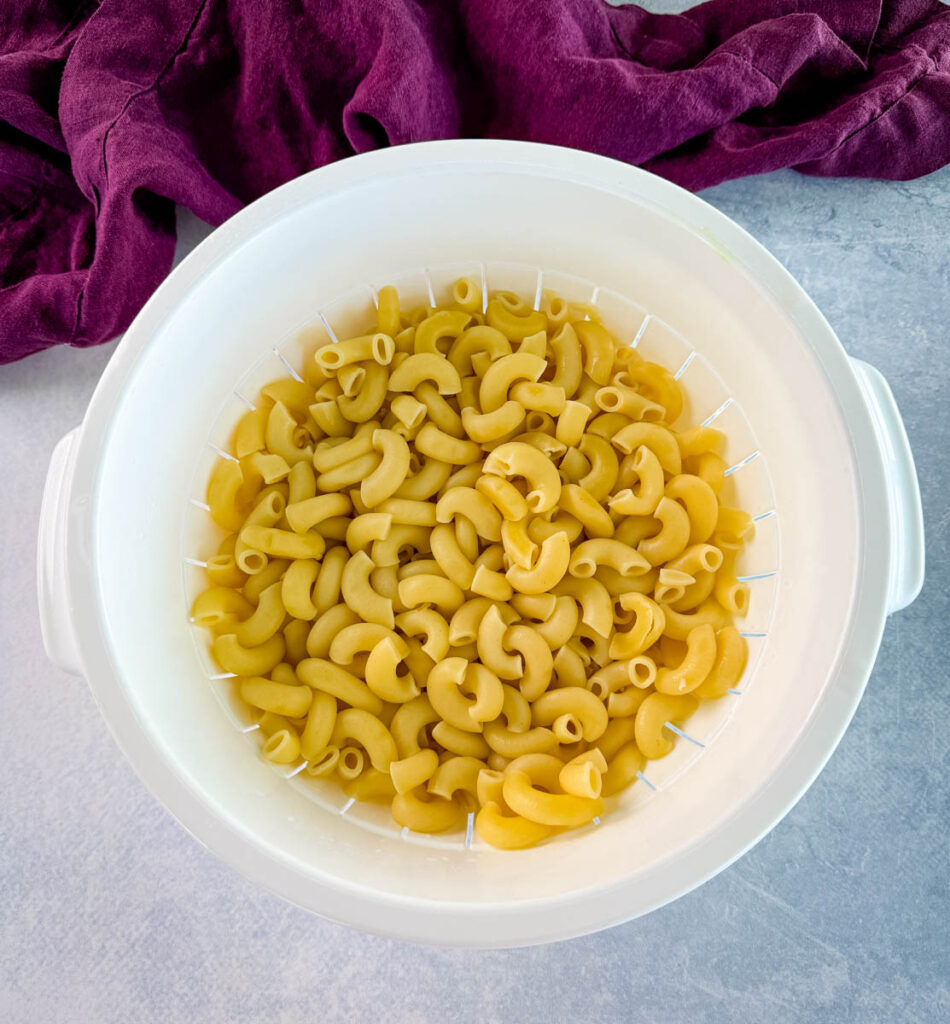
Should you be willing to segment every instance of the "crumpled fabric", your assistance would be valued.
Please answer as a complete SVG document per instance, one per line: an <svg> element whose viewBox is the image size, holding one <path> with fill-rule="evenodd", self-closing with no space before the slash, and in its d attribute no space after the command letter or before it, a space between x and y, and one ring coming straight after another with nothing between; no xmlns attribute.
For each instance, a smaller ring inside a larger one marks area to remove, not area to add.
<svg viewBox="0 0 950 1024"><path fill-rule="evenodd" d="M535 140L593 151L647 168L690 189L786 166L810 174L908 179L950 162L950 8L931 0L715 0L678 15L655 15L635 6L611 7L599 0L109 0L19 0L6 4L0 24L0 363L58 344L93 345L120 334L168 271L174 252L176 202L215 225L273 187L327 162L383 146L458 136Z"/></svg>

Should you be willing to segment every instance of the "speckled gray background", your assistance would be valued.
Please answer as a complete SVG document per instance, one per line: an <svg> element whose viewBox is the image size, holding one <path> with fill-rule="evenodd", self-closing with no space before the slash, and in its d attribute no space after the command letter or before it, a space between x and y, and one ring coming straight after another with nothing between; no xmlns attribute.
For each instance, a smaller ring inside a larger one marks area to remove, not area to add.
<svg viewBox="0 0 950 1024"><path fill-rule="evenodd" d="M774 832L730 869L689 896L639 921L584 939L521 951L482 953L425 949L372 938L309 916L248 883L190 839L149 795L115 747L84 683L52 669L43 655L35 606L34 555L37 516L48 457L56 440L79 421L112 348L51 351L0 370L0 722L0 1021L7 1022L139 1022L444 1021L555 1022L950 1021L950 682L947 665L950 576L950 169L908 184L812 180L785 172L717 187L705 197L750 230L784 262L816 300L850 352L878 365L894 387L916 455L927 523L928 581L916 604L891 619L868 691L844 740L815 785ZM185 218L183 250L204 235L201 226Z"/></svg>

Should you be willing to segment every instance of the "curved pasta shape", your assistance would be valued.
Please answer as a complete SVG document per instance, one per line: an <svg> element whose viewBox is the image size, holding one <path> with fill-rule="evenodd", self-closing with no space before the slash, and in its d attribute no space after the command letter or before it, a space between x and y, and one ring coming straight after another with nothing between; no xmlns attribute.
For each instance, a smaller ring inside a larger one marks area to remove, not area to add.
<svg viewBox="0 0 950 1024"><path fill-rule="evenodd" d="M604 386L608 383L613 365L616 341L602 325L592 321L578 321L574 325L584 356L584 371L596 385Z"/></svg>
<svg viewBox="0 0 950 1024"><path fill-rule="evenodd" d="M691 524L687 512L678 502L664 496L658 504L653 517L661 523L660 531L654 536L641 540L636 549L652 566L674 559L684 551L690 539Z"/></svg>
<svg viewBox="0 0 950 1024"><path fill-rule="evenodd" d="M696 611L683 613L674 611L669 605L663 608L666 621L664 630L672 639L685 641L692 629L707 623L717 630L722 628L728 624L728 615L722 607L714 601L710 600L702 603Z"/></svg>
<svg viewBox="0 0 950 1024"><path fill-rule="evenodd" d="M612 436L612 443L627 455L631 454L639 447L644 446L651 450L657 457L664 471L674 476L682 472L682 459L676 437L670 430L657 424L637 422L624 426Z"/></svg>
<svg viewBox="0 0 950 1024"><path fill-rule="evenodd" d="M428 573L423 573L400 580L398 587L399 600L406 609L431 606L436 608L445 616L450 617L465 601L464 593L460 586L447 578Z"/></svg>
<svg viewBox="0 0 950 1024"><path fill-rule="evenodd" d="M458 756L466 756L482 759L489 757L491 749L481 734L462 731L444 721L439 721L432 729L432 738L447 751Z"/></svg>
<svg viewBox="0 0 950 1024"><path fill-rule="evenodd" d="M235 626L233 632L238 643L243 647L252 648L263 644L277 633L283 624L286 612L281 597L282 584L278 582L271 585L262 592L257 607L249 617Z"/></svg>
<svg viewBox="0 0 950 1024"><path fill-rule="evenodd" d="M470 588L473 593L490 598L495 601L506 602L513 596L514 592L512 587L501 571L488 569L486 565L477 565Z"/></svg>
<svg viewBox="0 0 950 1024"><path fill-rule="evenodd" d="M311 690L312 698L305 725L300 735L300 753L311 763L318 761L325 753L330 745L330 741L337 717L337 699L327 693L317 690Z"/></svg>
<svg viewBox="0 0 950 1024"><path fill-rule="evenodd" d="M656 453L641 444L632 455L625 458L624 463L637 486L629 486L613 494L608 502L611 511L626 515L652 515L664 494L664 472Z"/></svg>
<svg viewBox="0 0 950 1024"><path fill-rule="evenodd" d="M529 820L519 815L505 814L497 801L483 802L481 809L476 816L475 826L480 838L496 848L506 850L522 849L536 845L546 839L559 833L558 828Z"/></svg>
<svg viewBox="0 0 950 1024"><path fill-rule="evenodd" d="M411 701L401 705L396 711L390 723L390 731L396 744L399 758L404 759L424 748L419 741L426 728L441 721L439 714L433 708L426 694L422 694Z"/></svg>
<svg viewBox="0 0 950 1024"><path fill-rule="evenodd" d="M527 625L519 624L510 626L505 634L504 643L506 648L521 655L524 668L519 684L520 693L528 700L535 701L549 687L553 674L553 656L550 648L544 638L537 629Z"/></svg>
<svg viewBox="0 0 950 1024"><path fill-rule="evenodd" d="M507 758L515 758L527 755L546 753L555 749L558 745L558 740L551 729L543 727L537 727L521 732L515 732L499 721L485 723L483 730L484 739L493 752Z"/></svg>
<svg viewBox="0 0 950 1024"><path fill-rule="evenodd" d="M534 626L535 631L547 644L552 651L566 644L575 631L579 616L578 604L572 596L566 595L555 596L555 607L549 616ZM519 595L515 595L512 601L517 600Z"/></svg>
<svg viewBox="0 0 950 1024"><path fill-rule="evenodd" d="M671 752L675 744L664 724L668 721L678 725L691 715L699 703L689 694L678 696L669 695L657 692L648 695L638 709L634 720L636 744L645 757L652 759L660 759Z"/></svg>
<svg viewBox="0 0 950 1024"><path fill-rule="evenodd" d="M359 622L359 616L344 604L339 604L324 610L313 622L306 640L306 649L308 657L328 659L332 641L338 631L349 625Z"/></svg>
<svg viewBox="0 0 950 1024"><path fill-rule="evenodd" d="M278 400L269 412L265 427L265 443L270 452L282 458L289 467L300 461L309 460L314 452L307 432L300 433L298 423L283 403Z"/></svg>
<svg viewBox="0 0 950 1024"><path fill-rule="evenodd" d="M672 478L666 485L665 493L667 497L682 503L686 510L690 521L689 545L704 544L712 535L718 522L719 504L716 494L710 485L699 477L688 474L681 474Z"/></svg>
<svg viewBox="0 0 950 1024"><path fill-rule="evenodd" d="M484 461L484 473L506 477L523 477L531 488L525 497L529 510L535 513L544 513L556 505L561 493L561 482L556 467L542 452L530 445L519 441L506 443L493 450Z"/></svg>
<svg viewBox="0 0 950 1024"><path fill-rule="evenodd" d="M463 809L453 801L447 801L437 797L431 797L422 787L409 792L395 794L392 803L392 814L397 825L408 828L412 831L423 833L437 833L446 831L457 826L464 813Z"/></svg>
<svg viewBox="0 0 950 1024"><path fill-rule="evenodd" d="M562 486L559 504L561 508L576 519L590 538L611 537L614 533L614 524L609 514L602 506L598 500L582 487L575 484L566 484Z"/></svg>
<svg viewBox="0 0 950 1024"><path fill-rule="evenodd" d="M415 388L414 395L426 408L427 416L435 426L444 432L454 437L460 437L463 432L461 418L451 402L451 395L448 399L442 395L434 384L428 381L424 381Z"/></svg>
<svg viewBox="0 0 950 1024"><path fill-rule="evenodd" d="M360 496L367 508L374 508L393 495L405 482L409 472L410 452L406 440L394 431L381 429L373 432L372 439L373 448L383 456L378 466L360 484Z"/></svg>
<svg viewBox="0 0 950 1024"><path fill-rule="evenodd" d="M477 354L486 354L491 362L511 353L511 345L506 336L499 330L489 325L477 325L468 328L459 334L449 349L448 358L461 375L472 374L472 357Z"/></svg>
<svg viewBox="0 0 950 1024"><path fill-rule="evenodd" d="M419 695L420 689L410 671L400 676L397 668L409 657L409 647L403 639L394 634L381 639L371 650L367 659L365 669L365 680L370 690L384 701L397 704L406 703Z"/></svg>
<svg viewBox="0 0 950 1024"><path fill-rule="evenodd" d="M196 625L211 629L215 632L234 632L236 625L242 620L246 620L254 611L254 607L242 594L226 586L215 586L201 593L195 600L192 607L192 620Z"/></svg>
<svg viewBox="0 0 950 1024"><path fill-rule="evenodd" d="M509 767L505 772L503 793L506 804L515 812L525 818L540 824L558 827L578 827L588 823L603 812L603 801L598 798L592 799L563 794L548 793L533 786L529 775L525 771L513 770Z"/></svg>
<svg viewBox="0 0 950 1024"><path fill-rule="evenodd" d="M429 779L427 787L429 793L450 801L459 792L469 797L466 802L470 806L477 803L477 783L479 772L487 767L483 760L469 756L456 756L448 759L441 763Z"/></svg>
<svg viewBox="0 0 950 1024"><path fill-rule="evenodd" d="M475 485L476 490L485 495L500 513L504 520L515 521L527 518L529 511L525 498L512 483L503 477L485 475L480 477Z"/></svg>
<svg viewBox="0 0 950 1024"><path fill-rule="evenodd" d="M376 592L370 583L370 575L377 567L365 552L360 551L353 555L347 562L341 578L341 592L344 602L365 621L378 623L390 629L394 628L394 618L392 601Z"/></svg>
<svg viewBox="0 0 950 1024"><path fill-rule="evenodd" d="M587 689L577 686L570 686L544 692L532 705L532 722L536 725L547 726L553 723L556 718L569 713L575 715L583 726L583 738L590 742L595 741L606 729L608 722L607 710L599 699Z"/></svg>
<svg viewBox="0 0 950 1024"><path fill-rule="evenodd" d="M692 629L687 638L687 650L683 661L675 668L661 668L657 673L655 681L656 690L660 693L682 695L693 691L707 678L715 662L717 651L716 635L712 625L707 623Z"/></svg>
<svg viewBox="0 0 950 1024"><path fill-rule="evenodd" d="M455 611L449 624L449 641L454 646L459 646L476 641L480 620L494 604L490 599L483 597L477 597L465 601Z"/></svg>
<svg viewBox="0 0 950 1024"><path fill-rule="evenodd" d="M599 502L607 497L613 489L618 478L619 466L617 457L610 442L593 434L586 434L582 438L577 450L585 457L591 467L576 483Z"/></svg>
<svg viewBox="0 0 950 1024"><path fill-rule="evenodd" d="M344 417L352 423L364 423L374 418L380 411L390 385L388 367L375 362L364 363L365 376L357 394L352 397L341 395L337 398L337 404Z"/></svg>
<svg viewBox="0 0 950 1024"><path fill-rule="evenodd" d="M371 652L379 642L388 638L399 639L394 631L377 623L358 621L339 630L333 638L329 648L330 659L337 664L347 666L351 664L358 655Z"/></svg>
<svg viewBox="0 0 950 1024"><path fill-rule="evenodd" d="M483 413L491 413L499 409L509 398L509 391L516 382L521 381L535 382L539 380L547 365L544 358L527 352L519 352L504 356L491 363L481 380L479 391L479 404Z"/></svg>
<svg viewBox="0 0 950 1024"><path fill-rule="evenodd" d="M525 311L521 313L517 312L499 295L489 301L487 306L486 317L487 323L501 332L508 338L514 341L521 341L529 336L545 330L547 325L547 319L544 314L538 311Z"/></svg>
<svg viewBox="0 0 950 1024"><path fill-rule="evenodd" d="M441 395L456 395L461 389L461 380L458 372L452 364L441 356L430 352L423 352L408 356L389 375L389 390L396 392L415 392L422 382L431 381Z"/></svg>
<svg viewBox="0 0 950 1024"><path fill-rule="evenodd" d="M502 680L519 679L523 673L523 660L519 654L506 651L504 644L508 624L502 617L497 605L493 604L480 619L477 635L477 650L482 664Z"/></svg>
<svg viewBox="0 0 950 1024"><path fill-rule="evenodd" d="M441 496L436 506L436 518L439 523L448 523L458 516L463 515L472 523L479 537L490 542L497 542L501 540L502 517L490 500L483 493L473 488L456 486L447 489Z"/></svg>
<svg viewBox="0 0 950 1024"><path fill-rule="evenodd" d="M463 589L470 589L476 569L460 548L455 529L447 524L440 524L431 530L430 539L433 556L446 577L458 581L458 585Z"/></svg>
<svg viewBox="0 0 950 1024"><path fill-rule="evenodd" d="M582 542L573 551L570 561L570 574L582 578L592 577L599 566L606 565L625 576L635 576L642 575L650 570L651 564L633 548L614 539L599 538Z"/></svg>
<svg viewBox="0 0 950 1024"><path fill-rule="evenodd" d="M227 672L231 672L239 676L264 676L280 663L286 650L284 638L281 633L276 633L261 645L253 647L243 647L232 632L215 637L212 646L212 653L218 664Z"/></svg>
<svg viewBox="0 0 950 1024"><path fill-rule="evenodd" d="M447 464L466 465L479 461L483 454L478 444L470 440L463 440L452 436L439 429L434 423L426 422L415 437L415 447L421 454ZM403 493L402 489L396 493Z"/></svg>
<svg viewBox="0 0 950 1024"><path fill-rule="evenodd" d="M734 626L725 626L716 633L716 657L713 666L705 680L693 691L695 696L708 700L714 700L722 697L739 683L746 666L748 655L748 646L746 641Z"/></svg>
<svg viewBox="0 0 950 1024"><path fill-rule="evenodd" d="M624 745L613 757L603 778L602 795L606 797L615 795L634 783L647 762L634 741Z"/></svg>
<svg viewBox="0 0 950 1024"><path fill-rule="evenodd" d="M370 691L366 683L352 673L330 661L319 658L309 658L301 661L295 669L300 680L312 688L329 694L350 705L378 716L383 710L382 701Z"/></svg>
<svg viewBox="0 0 950 1024"><path fill-rule="evenodd" d="M439 766L439 758L434 750L426 748L418 751L405 758L392 761L390 765L390 773L394 787L397 793L407 793L427 783Z"/></svg>
<svg viewBox="0 0 950 1024"><path fill-rule="evenodd" d="M450 657L437 664L429 675L427 690L430 703L445 721L463 731L480 732L484 723L493 720L501 712L504 696L501 682L496 675L477 663L470 665L461 657ZM474 699L468 699L463 693L463 687L473 694Z"/></svg>
<svg viewBox="0 0 950 1024"><path fill-rule="evenodd" d="M416 328L414 338L414 352L443 355L438 343L445 341L454 342L465 329L472 319L470 313L462 311L440 310L422 320ZM446 345L446 350L451 352L451 345Z"/></svg>
<svg viewBox="0 0 950 1024"><path fill-rule="evenodd" d="M344 750L346 745L345 741L350 740L360 744L366 752L373 767L380 771L387 772L391 763L397 758L396 744L390 732L377 716L365 710L357 708L347 708L337 714L330 742Z"/></svg>
<svg viewBox="0 0 950 1024"><path fill-rule="evenodd" d="M441 660L447 655L450 644L448 623L442 614L433 609L418 608L396 615L395 626L407 637L425 637L425 641L422 645L422 650L436 662Z"/></svg>
<svg viewBox="0 0 950 1024"><path fill-rule="evenodd" d="M613 609L611 597L605 586L597 580L588 578L566 577L552 590L559 596L567 596L575 599L580 606L581 620L603 638L609 636L613 626Z"/></svg>
<svg viewBox="0 0 950 1024"><path fill-rule="evenodd" d="M677 433L677 440L682 456L687 457L695 456L709 452L715 452L721 448L725 440L725 435L716 429L708 426L697 426Z"/></svg>
<svg viewBox="0 0 950 1024"><path fill-rule="evenodd" d="M568 567L571 555L570 542L564 533L560 532L550 536L542 542L536 562L527 570L513 564L506 572L506 577L514 589L523 594L540 594L550 591L563 579Z"/></svg>
<svg viewBox="0 0 950 1024"><path fill-rule="evenodd" d="M242 700L254 707L280 715L296 718L306 715L310 708L313 694L308 686L278 682L261 676L255 676L242 679L239 690Z"/></svg>

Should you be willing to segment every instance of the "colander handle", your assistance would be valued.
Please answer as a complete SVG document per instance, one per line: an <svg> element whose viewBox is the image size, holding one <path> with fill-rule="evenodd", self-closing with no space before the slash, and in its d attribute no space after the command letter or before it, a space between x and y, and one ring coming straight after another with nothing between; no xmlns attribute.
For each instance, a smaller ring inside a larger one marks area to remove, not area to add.
<svg viewBox="0 0 950 1024"><path fill-rule="evenodd" d="M39 520L37 564L39 609L42 638L47 655L58 667L72 674L83 674L67 590L66 553L68 514L80 428L77 427L60 440L52 453L43 496Z"/></svg>
<svg viewBox="0 0 950 1024"><path fill-rule="evenodd" d="M883 375L873 366L859 359L851 359L866 399L882 454L887 482L891 544L891 559L889 573L888 613L903 609L913 602L921 590L924 578L925 544L921 496L913 457L904 424L891 389Z"/></svg>

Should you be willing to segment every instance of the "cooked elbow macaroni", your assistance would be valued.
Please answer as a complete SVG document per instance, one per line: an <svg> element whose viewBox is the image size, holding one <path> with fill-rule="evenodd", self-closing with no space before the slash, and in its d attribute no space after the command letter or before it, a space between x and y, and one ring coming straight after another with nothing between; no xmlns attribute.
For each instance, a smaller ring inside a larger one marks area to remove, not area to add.
<svg viewBox="0 0 950 1024"><path fill-rule="evenodd" d="M519 849L587 824L604 812L605 801L635 782L647 760L668 755L678 738L674 729L703 701L721 699L745 671L747 644L731 621L748 607L748 588L736 578L735 560L753 530L750 516L720 503L726 464L716 452L724 437L714 429L674 426L684 407L679 386L669 371L617 343L595 314L545 292L539 311L509 291L488 295L483 317L480 285L468 278L456 283L447 307L404 311L394 287L380 290L377 319L363 335L318 348L303 381L286 378L268 384L234 431L233 456L216 463L206 489L210 515L228 534L208 566L209 588L194 601L193 622L213 632L212 653L256 719L264 759L284 766L303 761L301 779L336 778L348 796L390 802L396 824L427 833L462 827L470 814L483 841L503 849Z"/></svg>

